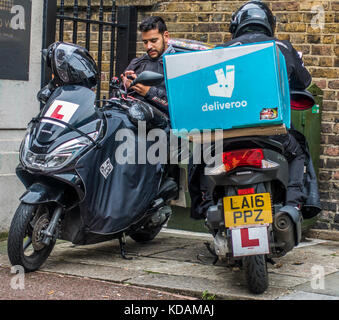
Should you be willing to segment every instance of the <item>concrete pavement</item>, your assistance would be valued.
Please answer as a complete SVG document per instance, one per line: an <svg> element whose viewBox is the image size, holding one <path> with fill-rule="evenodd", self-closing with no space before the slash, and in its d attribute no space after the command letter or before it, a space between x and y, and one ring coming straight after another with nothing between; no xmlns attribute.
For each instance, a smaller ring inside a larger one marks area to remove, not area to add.
<svg viewBox="0 0 339 320"><path fill-rule="evenodd" d="M195 297L201 299L207 293L216 299L225 300L243 299L248 300L339 300L339 241L307 239L284 257L275 260L275 265L268 264L270 286L263 295L254 295L248 292L243 272L237 268L227 267L224 263L219 261L216 265L210 265L213 259L203 243L207 241L211 242L212 238L209 234L180 231L165 229L151 242L142 244L134 242L131 238L127 238L126 254L134 259L130 260L123 260L119 253L119 241L115 240L98 244L85 246L75 246L68 242L58 242L46 263L41 267L42 271L65 275L69 275L155 289ZM1 242L0 247L0 266L10 266L6 253L6 242Z"/></svg>

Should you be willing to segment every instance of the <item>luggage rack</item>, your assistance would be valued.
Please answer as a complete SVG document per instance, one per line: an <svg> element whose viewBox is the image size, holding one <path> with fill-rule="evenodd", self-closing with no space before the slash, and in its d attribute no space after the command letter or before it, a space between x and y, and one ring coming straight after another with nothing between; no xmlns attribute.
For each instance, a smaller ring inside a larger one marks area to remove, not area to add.
<svg viewBox="0 0 339 320"><path fill-rule="evenodd" d="M189 133L185 136L184 134L182 137L187 138L192 142L198 142L209 141L206 139L211 139L212 141L216 141L222 139L232 138L236 137L255 136L266 136L286 134L287 132L286 126L283 123L282 125L250 127L233 129L223 130L222 135L217 134L214 130L209 133L199 132L193 133ZM180 131L178 131L178 132L180 136Z"/></svg>

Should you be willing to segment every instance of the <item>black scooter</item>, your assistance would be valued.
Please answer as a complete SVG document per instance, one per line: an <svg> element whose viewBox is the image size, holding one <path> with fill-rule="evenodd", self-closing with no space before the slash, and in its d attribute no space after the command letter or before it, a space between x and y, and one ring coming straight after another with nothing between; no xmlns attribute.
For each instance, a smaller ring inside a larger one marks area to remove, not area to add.
<svg viewBox="0 0 339 320"><path fill-rule="evenodd" d="M231 265L237 265L244 269L248 286L251 292L257 294L263 293L268 287L267 261L274 263L273 258L283 256L294 248L301 240L301 225L303 218L310 218L321 212L321 207L305 204L300 211L293 207L285 205L285 198L289 177L289 170L288 163L283 154L283 148L280 143L265 136L246 136L226 139L222 141L222 154L216 155L222 158L222 166L206 165L204 173L206 177L206 183L215 205L210 205L207 210L205 223L214 238L213 246L206 244L211 253L215 256L214 264L220 259ZM309 93L293 91L291 95L294 109L307 109L314 105L313 97ZM305 186L309 187L310 176L315 177L311 160L309 157L305 174ZM312 190L305 190L306 194L312 193L316 195L316 189Z"/></svg>
<svg viewBox="0 0 339 320"><path fill-rule="evenodd" d="M137 135L137 120L145 120L147 128L158 125L164 128L168 125L168 119L149 105L143 102L127 96L125 92L116 85L114 97L106 101L104 107L100 108L95 107L95 94L92 89L96 86L98 74L96 64L85 48L72 44L58 42L51 45L44 53L48 65L52 70L54 77L52 81L38 93L38 99L45 104L39 115L29 123L26 135L20 147L20 163L15 171L27 190L20 198L21 202L12 220L8 238L8 256L12 265L22 265L27 273L36 270L45 262L52 250L57 239L66 240L78 245L91 244L119 238L122 257L126 258L124 246L126 235L138 242L150 241L156 236L172 214L168 202L178 196L178 186L175 180L169 177L166 166L158 164L151 164L146 160L145 164L119 162L115 156L117 150L125 142L116 138L120 129L124 129L136 136L131 142L136 151L140 142L148 149L151 143ZM146 85L157 85L162 79L158 74L145 73L135 80Z"/></svg>

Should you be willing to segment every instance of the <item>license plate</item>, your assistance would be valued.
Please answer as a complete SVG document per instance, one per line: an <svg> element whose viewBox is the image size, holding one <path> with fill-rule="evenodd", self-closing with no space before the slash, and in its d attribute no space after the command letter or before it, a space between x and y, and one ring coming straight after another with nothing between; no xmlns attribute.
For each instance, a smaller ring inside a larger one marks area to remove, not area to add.
<svg viewBox="0 0 339 320"><path fill-rule="evenodd" d="M224 197L223 200L224 205L225 227L234 227L246 225L252 225L261 224L272 223L272 216L271 199L269 193L261 193L257 194L253 194L237 196Z"/></svg>

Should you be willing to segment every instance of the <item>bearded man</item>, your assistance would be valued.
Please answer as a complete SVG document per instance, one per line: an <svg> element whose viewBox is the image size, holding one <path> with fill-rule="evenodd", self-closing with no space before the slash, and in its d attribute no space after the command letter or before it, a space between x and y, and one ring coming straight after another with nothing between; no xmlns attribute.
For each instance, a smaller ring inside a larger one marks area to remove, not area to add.
<svg viewBox="0 0 339 320"><path fill-rule="evenodd" d="M164 80L160 85L154 86L146 86L140 83L130 87L133 80L143 71L151 71L164 74L162 55L175 52L174 48L168 44L169 38L169 32L167 31L167 27L163 19L158 16L151 16L142 21L139 27L146 54L138 58L133 59L122 75L121 78L125 86L128 90L128 94L144 101L150 103L168 115L168 103L166 90Z"/></svg>

